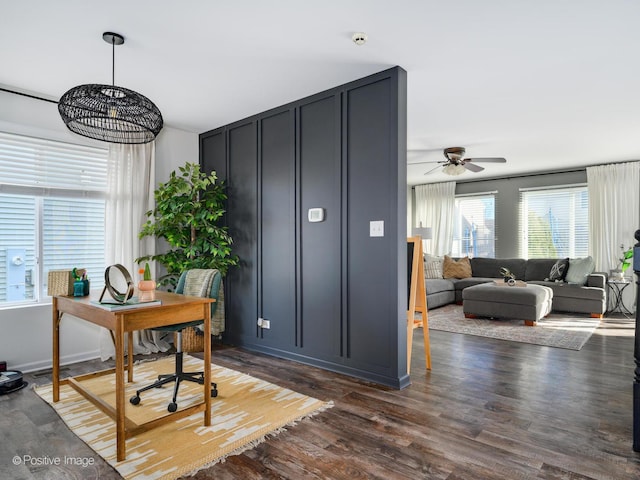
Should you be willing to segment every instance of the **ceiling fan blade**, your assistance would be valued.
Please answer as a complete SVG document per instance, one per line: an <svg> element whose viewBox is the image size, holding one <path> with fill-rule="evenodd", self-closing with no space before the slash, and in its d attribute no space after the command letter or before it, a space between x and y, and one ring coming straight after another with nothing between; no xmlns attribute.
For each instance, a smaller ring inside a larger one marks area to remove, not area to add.
<svg viewBox="0 0 640 480"><path fill-rule="evenodd" d="M425 161L421 162L411 162L406 165L415 165L433 163L438 163L442 164L447 163L444 161Z"/></svg>
<svg viewBox="0 0 640 480"><path fill-rule="evenodd" d="M427 175L432 173L441 167L440 165L439 165L435 167L425 173L424 175Z"/></svg>
<svg viewBox="0 0 640 480"><path fill-rule="evenodd" d="M494 158L466 158L465 161L468 162L472 161L478 163L476 162L493 163L506 163L506 159L504 158L496 157Z"/></svg>
<svg viewBox="0 0 640 480"><path fill-rule="evenodd" d="M462 165L468 170L476 173L484 170L484 167L479 166L472 163L466 162L465 161Z"/></svg>

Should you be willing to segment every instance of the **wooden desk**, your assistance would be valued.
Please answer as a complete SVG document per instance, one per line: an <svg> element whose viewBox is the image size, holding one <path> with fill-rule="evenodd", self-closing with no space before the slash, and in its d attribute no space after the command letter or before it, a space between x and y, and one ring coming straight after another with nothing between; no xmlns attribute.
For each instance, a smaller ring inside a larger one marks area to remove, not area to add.
<svg viewBox="0 0 640 480"><path fill-rule="evenodd" d="M68 384L103 412L116 420L117 461L126 460L126 439L170 421L187 416L200 411L204 411L204 426L211 425L211 341L210 304L216 300L208 298L193 297L157 291L155 297L163 302L159 305L111 312L91 304L90 300L97 300L100 292L92 292L91 297L75 297L57 296L53 298L53 401L58 402L60 385ZM133 355L128 355L126 366L124 360L124 334L128 334L128 352L133 352L132 331L181 323L200 319L204 319L204 402L199 404L139 425L126 417L124 370L128 370L128 382L133 382ZM65 313L106 328L113 333L115 344L115 368L67 379L60 381L60 351L59 347L60 331L60 321ZM115 372L116 382L116 405L115 409L83 387L79 382L85 379Z"/></svg>

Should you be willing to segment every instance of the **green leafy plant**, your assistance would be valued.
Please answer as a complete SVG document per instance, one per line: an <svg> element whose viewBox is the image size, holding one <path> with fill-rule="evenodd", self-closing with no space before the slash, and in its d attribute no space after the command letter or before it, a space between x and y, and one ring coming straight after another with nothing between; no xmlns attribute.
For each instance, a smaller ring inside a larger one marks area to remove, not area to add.
<svg viewBox="0 0 640 480"><path fill-rule="evenodd" d="M619 247L621 247L622 253L622 258L619 259L621 263L620 271L625 272L631 264L631 260L633 257L633 248L631 247L625 251L625 248L623 244Z"/></svg>
<svg viewBox="0 0 640 480"><path fill-rule="evenodd" d="M158 280L158 285L175 286L178 277L184 270L198 268L208 269L215 268L225 275L230 266L237 265L238 259L231 251L232 240L226 228L219 224L224 213L224 203L226 196L223 183L218 181L215 171L208 175L202 172L198 164L187 163L176 171L172 172L168 181L158 186L154 193L155 201L155 208L147 213L148 220L143 226L139 237L152 236L166 240L170 247L167 252L135 259L139 263L143 261L153 260L163 265L168 273Z"/></svg>

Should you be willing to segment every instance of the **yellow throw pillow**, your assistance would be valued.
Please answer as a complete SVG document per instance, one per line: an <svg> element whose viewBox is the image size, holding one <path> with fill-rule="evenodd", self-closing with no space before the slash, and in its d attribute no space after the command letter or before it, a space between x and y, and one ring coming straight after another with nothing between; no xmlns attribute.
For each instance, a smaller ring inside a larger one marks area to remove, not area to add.
<svg viewBox="0 0 640 480"><path fill-rule="evenodd" d="M446 255L445 254L443 265L443 278L455 278L460 279L465 278L472 277L472 272L469 257L465 257L457 261Z"/></svg>

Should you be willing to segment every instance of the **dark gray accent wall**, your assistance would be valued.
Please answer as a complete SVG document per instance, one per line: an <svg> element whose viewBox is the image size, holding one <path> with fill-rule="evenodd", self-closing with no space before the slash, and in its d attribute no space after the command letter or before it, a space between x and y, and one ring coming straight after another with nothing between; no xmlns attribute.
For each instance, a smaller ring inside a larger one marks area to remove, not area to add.
<svg viewBox="0 0 640 480"><path fill-rule="evenodd" d="M234 251L241 259L241 266L231 269L226 279L227 325L225 341L253 350L284 357L399 388L409 385L406 364L406 71L396 67L200 135L200 161L204 171L215 170L228 185L228 208L225 220L234 240ZM314 224L307 220L309 208L324 208L325 220ZM384 237L369 236L370 221L384 221ZM271 321L269 330L257 326L258 316Z"/></svg>

